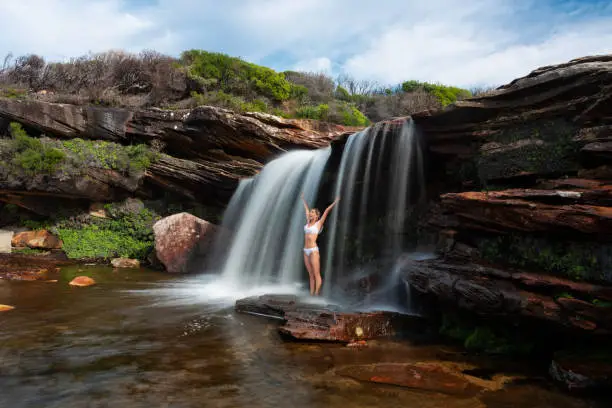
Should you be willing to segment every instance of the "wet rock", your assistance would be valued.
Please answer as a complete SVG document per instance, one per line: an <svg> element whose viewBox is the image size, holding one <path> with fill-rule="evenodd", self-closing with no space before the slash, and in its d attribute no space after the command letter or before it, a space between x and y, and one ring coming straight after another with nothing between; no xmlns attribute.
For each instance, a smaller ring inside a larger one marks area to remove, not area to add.
<svg viewBox="0 0 612 408"><path fill-rule="evenodd" d="M127 268L136 269L140 268L140 263L139 261L135 259L123 258L116 258L111 260L111 265L116 268Z"/></svg>
<svg viewBox="0 0 612 408"><path fill-rule="evenodd" d="M83 287L91 286L96 284L95 280L89 277L85 276L79 276L75 278L68 284L72 286Z"/></svg>
<svg viewBox="0 0 612 408"><path fill-rule="evenodd" d="M51 252L47 255L27 255L15 253L11 254L0 254L0 279L24 281L44 281L55 275L60 271L58 266L71 263L65 259L65 255Z"/></svg>
<svg viewBox="0 0 612 408"><path fill-rule="evenodd" d="M420 317L385 311L361 312L354 312L332 305L319 305L305 302L293 295L266 295L238 300L235 308L239 312L263 316L276 319L283 322L279 330L280 334L287 339L306 341L314 341L351 342L386 337L394 337L403 335L411 328L417 327L422 321Z"/></svg>
<svg viewBox="0 0 612 408"><path fill-rule="evenodd" d="M186 273L198 268L203 268L204 264L198 262L204 262L214 240L215 235L218 228L214 225L204 220L198 218L188 213L178 213L162 219L155 223L153 227L155 238L155 249L157 257L169 273Z"/></svg>
<svg viewBox="0 0 612 408"><path fill-rule="evenodd" d="M588 351L581 355L580 353L568 356L556 355L550 366L549 373L554 380L558 382L571 391L587 391L585 392L608 391L612 385L612 361L609 356L605 357L593 355L590 357Z"/></svg>
<svg viewBox="0 0 612 408"><path fill-rule="evenodd" d="M0 312L4 312L9 311L14 309L14 307L9 305L0 304Z"/></svg>
<svg viewBox="0 0 612 408"><path fill-rule="evenodd" d="M507 270L463 258L448 258L405 262L402 273L404 281L419 292L434 295L440 301L483 315L531 318L537 319L579 332L589 332L607 334L612 332L612 316L608 304L598 305L576 298L556 297L555 294L569 291L577 297L607 299L610 294L610 287L581 282L577 282L548 275L531 273L512 269Z"/></svg>
<svg viewBox="0 0 612 408"><path fill-rule="evenodd" d="M523 189L513 189L504 191L452 193L441 195L441 205L445 213L451 214L458 228L465 230L476 230L485 232L504 233L511 231L532 233L547 232L598 234L612 240L612 208L605 205L593 205L593 199L596 193L586 194L580 191L558 191ZM609 186L602 190L608 200L612 191ZM432 219L433 224L439 224L438 219ZM436 225L442 227L446 225Z"/></svg>
<svg viewBox="0 0 612 408"><path fill-rule="evenodd" d="M382 363L366 365L350 366L337 370L337 374L361 381L405 387L448 394L469 396L475 395L484 389L480 386L471 382L459 373L453 372L441 365L434 363Z"/></svg>
<svg viewBox="0 0 612 408"><path fill-rule="evenodd" d="M41 230L37 231L28 231L19 233L14 235L11 242L13 246L19 248L28 247L34 249L61 249L63 245L62 241L57 237L45 230Z"/></svg>

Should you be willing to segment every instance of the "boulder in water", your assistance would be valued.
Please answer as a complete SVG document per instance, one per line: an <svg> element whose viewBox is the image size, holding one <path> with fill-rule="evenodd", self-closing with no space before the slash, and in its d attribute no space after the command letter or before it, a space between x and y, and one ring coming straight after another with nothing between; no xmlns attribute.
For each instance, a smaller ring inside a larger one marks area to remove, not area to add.
<svg viewBox="0 0 612 408"><path fill-rule="evenodd" d="M0 304L0 312L4 312L9 311L14 309L14 307L9 305Z"/></svg>
<svg viewBox="0 0 612 408"><path fill-rule="evenodd" d="M85 276L79 276L75 278L68 284L72 286L83 287L91 286L96 284L95 280L89 277Z"/></svg>
<svg viewBox="0 0 612 408"><path fill-rule="evenodd" d="M139 261L135 259L123 258L116 258L111 260L111 265L115 268L121 268L136 269L140 268L140 263Z"/></svg>
<svg viewBox="0 0 612 408"><path fill-rule="evenodd" d="M37 231L28 231L19 233L13 236L12 241L12 246L17 247L28 247L34 249L61 249L63 245L62 241L57 237L45 230L41 230Z"/></svg>
<svg viewBox="0 0 612 408"><path fill-rule="evenodd" d="M206 254L211 247L218 228L213 224L187 213L178 213L162 219L154 224L153 229L155 236L155 249L157 257L165 267L168 272L175 273L185 273L189 272L195 268L197 259L204 262Z"/></svg>

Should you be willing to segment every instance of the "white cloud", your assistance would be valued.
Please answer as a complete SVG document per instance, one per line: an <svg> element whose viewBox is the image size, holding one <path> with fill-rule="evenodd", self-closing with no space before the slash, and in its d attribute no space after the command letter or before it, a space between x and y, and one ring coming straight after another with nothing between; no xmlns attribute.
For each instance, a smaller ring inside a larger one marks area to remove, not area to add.
<svg viewBox="0 0 612 408"><path fill-rule="evenodd" d="M0 52L5 53L12 52L17 55L28 53L35 53L56 59L78 56L86 53L121 48L129 50L143 48L154 45L159 41L166 48L170 46L172 35L166 32L160 33L160 38L147 38L142 41L140 37L155 28L156 22L142 16L131 14L122 8L123 4L120 0L89 0L85 2L78 0L8 0L0 3L0 15L2 15L2 29L3 33L0 37Z"/></svg>
<svg viewBox="0 0 612 408"><path fill-rule="evenodd" d="M300 71L321 73L332 74L332 62L328 57L324 57L317 58L301 61L294 65L293 70Z"/></svg>
<svg viewBox="0 0 612 408"><path fill-rule="evenodd" d="M430 24L418 25L408 28L401 27L390 29L379 37L372 40L366 50L349 58L344 65L344 70L359 78L367 78L389 83L394 83L409 79L424 80L464 86L491 84L501 85L526 74L536 68L546 65L565 62L571 59L588 55L612 53L612 17L585 24L570 25L562 28L558 34L530 43L501 44L507 37L499 37L488 35L467 29L453 30L442 24ZM403 49L407 52L397 52Z"/></svg>
<svg viewBox="0 0 612 408"><path fill-rule="evenodd" d="M612 52L612 6L579 4L572 10L556 7L553 1L527 0L384 0L296 0L156 0L130 9L130 0L1 0L0 57L10 51L17 55L34 52L54 59L81 55L87 52L121 48L134 52L148 47L177 56L184 49L197 48L223 52L266 64L280 70L298 69L339 73L339 69L362 79L373 79L386 84L412 79L435 81L462 86L505 83L538 67L586 55Z"/></svg>

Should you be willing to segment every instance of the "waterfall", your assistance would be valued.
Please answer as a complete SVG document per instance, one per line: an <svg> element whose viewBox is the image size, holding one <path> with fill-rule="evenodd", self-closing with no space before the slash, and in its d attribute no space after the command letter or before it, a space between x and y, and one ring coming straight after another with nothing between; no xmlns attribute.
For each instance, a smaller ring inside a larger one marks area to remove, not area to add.
<svg viewBox="0 0 612 408"><path fill-rule="evenodd" d="M267 164L255 178L242 181L232 198L224 215L223 226L232 231L233 237L230 242L216 242L217 264L225 280L242 287L270 284L290 284L309 281L304 267L302 252L304 237L302 226L306 223L300 193L304 192L309 206L314 207L316 202L328 206L336 195L341 197L340 203L332 211L318 240L321 251L321 271L323 279L323 294L328 296L334 283L350 275L355 264L363 261L366 253L371 257L397 257L404 246L404 226L411 202L410 193L423 187L423 169L418 136L411 119L377 124L347 138L339 164L331 164L331 147L310 151L294 151L286 153ZM324 171L329 168L337 177L328 185L322 181Z"/></svg>
<svg viewBox="0 0 612 408"><path fill-rule="evenodd" d="M367 261L364 256L367 249L365 243L372 247L372 229L378 237L378 243L383 243L382 247L373 248L379 256L387 256L393 259L399 255L404 245L404 228L409 209L409 197L413 181L419 189L418 196L424 197L423 190L424 182L423 163L418 134L413 121L410 119L401 123L384 123L376 125L351 136L345 145L334 189L334 196L341 196L341 204L336 212L331 216L327 226L330 232L327 236L323 270L325 274L324 296L329 296L333 288L332 282L337 281L350 273L349 259L359 262ZM371 162L376 156L376 163Z"/></svg>
<svg viewBox="0 0 612 408"><path fill-rule="evenodd" d="M299 280L302 275L302 263L303 231L301 227L305 222L303 206L299 195L303 191L308 202L313 202L318 189L322 174L331 152L330 147L313 151L295 151L287 153L267 164L258 176L251 180L245 180L241 182L224 215L223 226L234 231L231 245L224 253L221 268L223 278L240 285L254 285L273 282L280 283L291 283Z"/></svg>

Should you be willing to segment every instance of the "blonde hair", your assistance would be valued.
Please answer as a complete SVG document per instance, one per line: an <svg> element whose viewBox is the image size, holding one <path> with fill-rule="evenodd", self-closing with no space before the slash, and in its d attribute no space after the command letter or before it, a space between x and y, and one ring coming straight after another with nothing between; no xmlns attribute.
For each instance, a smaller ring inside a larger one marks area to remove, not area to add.
<svg viewBox="0 0 612 408"><path fill-rule="evenodd" d="M312 208L311 211L314 211L316 214L317 218L320 218L320 211L316 208Z"/></svg>

